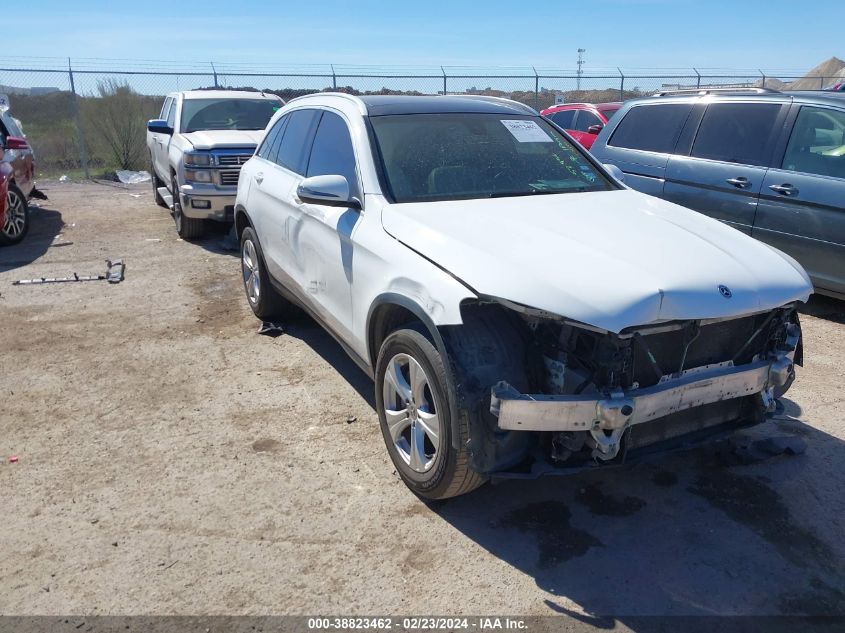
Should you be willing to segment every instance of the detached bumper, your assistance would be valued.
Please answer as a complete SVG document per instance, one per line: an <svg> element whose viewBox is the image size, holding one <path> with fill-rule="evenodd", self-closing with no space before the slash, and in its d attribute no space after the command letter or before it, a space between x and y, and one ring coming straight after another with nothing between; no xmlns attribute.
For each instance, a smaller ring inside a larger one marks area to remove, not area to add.
<svg viewBox="0 0 845 633"><path fill-rule="evenodd" d="M610 439L633 425L649 422L673 413L716 402L761 393L766 404L772 401L772 388L786 384L793 370L792 351L771 359L738 366L727 363L688 370L676 378L665 377L656 385L647 388L616 392L607 397L575 395L554 395L522 394L505 382L500 382L492 389L491 412L498 417L498 428L505 430L540 431L591 431L600 443L604 443L603 437ZM608 435L599 431L611 431Z"/></svg>
<svg viewBox="0 0 845 633"><path fill-rule="evenodd" d="M234 206L237 191L236 187L226 188L221 188L215 185L185 184L180 187L182 211L186 217L219 221L232 221L234 217Z"/></svg>

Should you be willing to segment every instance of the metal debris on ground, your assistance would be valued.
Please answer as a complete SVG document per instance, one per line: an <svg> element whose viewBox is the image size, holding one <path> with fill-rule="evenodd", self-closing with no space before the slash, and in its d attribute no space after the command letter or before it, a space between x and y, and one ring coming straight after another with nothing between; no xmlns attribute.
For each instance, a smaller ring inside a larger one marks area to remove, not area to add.
<svg viewBox="0 0 845 633"><path fill-rule="evenodd" d="M106 259L107 266L107 270L104 274L96 275L80 275L76 273L69 277L49 278L44 277L40 278L19 280L13 282L13 285L38 285L54 283L82 282L89 281L100 281L104 280L111 284L119 283L124 280L125 270L125 265L122 260L111 261Z"/></svg>
<svg viewBox="0 0 845 633"><path fill-rule="evenodd" d="M284 333L284 324L277 322L263 321L257 333L264 335L269 336L274 338Z"/></svg>

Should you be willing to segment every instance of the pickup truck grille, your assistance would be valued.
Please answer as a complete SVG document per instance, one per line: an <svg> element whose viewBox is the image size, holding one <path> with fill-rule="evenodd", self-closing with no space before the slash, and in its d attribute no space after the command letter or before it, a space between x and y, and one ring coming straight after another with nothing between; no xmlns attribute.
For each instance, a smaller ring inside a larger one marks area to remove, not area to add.
<svg viewBox="0 0 845 633"><path fill-rule="evenodd" d="M240 171L239 169L237 170L222 170L219 172L220 178L220 184L226 186L236 186L238 183Z"/></svg>
<svg viewBox="0 0 845 633"><path fill-rule="evenodd" d="M218 163L221 167L226 166L240 166L247 162L252 156L252 154L218 154L217 157Z"/></svg>

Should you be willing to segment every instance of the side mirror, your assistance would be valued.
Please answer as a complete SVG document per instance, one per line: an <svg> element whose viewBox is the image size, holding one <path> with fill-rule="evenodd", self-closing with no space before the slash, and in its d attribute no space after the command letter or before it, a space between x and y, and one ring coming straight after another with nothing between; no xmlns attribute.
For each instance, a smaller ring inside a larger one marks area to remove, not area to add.
<svg viewBox="0 0 845 633"><path fill-rule="evenodd" d="M604 167L609 174L616 180L620 182L624 183L625 179L624 173L618 166L611 164L603 164Z"/></svg>
<svg viewBox="0 0 845 633"><path fill-rule="evenodd" d="M159 119L155 119L153 120L149 120L147 124L147 129L149 132L170 135L174 134L174 129L168 125L168 121Z"/></svg>
<svg viewBox="0 0 845 633"><path fill-rule="evenodd" d="M588 127L587 130L588 133L596 135L600 133L604 126L603 124L595 124Z"/></svg>
<svg viewBox="0 0 845 633"><path fill-rule="evenodd" d="M340 175L324 175L305 178L297 187L297 197L304 202L320 205L361 209L362 207L360 200L352 196L347 178Z"/></svg>
<svg viewBox="0 0 845 633"><path fill-rule="evenodd" d="M29 150L30 148L27 141L23 138L12 136L7 136L5 143L5 150Z"/></svg>

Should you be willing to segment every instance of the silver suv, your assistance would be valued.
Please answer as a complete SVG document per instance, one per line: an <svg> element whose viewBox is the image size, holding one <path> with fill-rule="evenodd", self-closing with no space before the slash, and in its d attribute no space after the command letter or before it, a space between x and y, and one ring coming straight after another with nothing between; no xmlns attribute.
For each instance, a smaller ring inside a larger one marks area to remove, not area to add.
<svg viewBox="0 0 845 633"><path fill-rule="evenodd" d="M781 92L766 90L730 91L706 90L691 93L674 92L628 102L600 133L591 150L600 161L620 168L629 187L670 200L720 220L795 257L810 274L817 292L845 299L845 94L830 92Z"/></svg>

